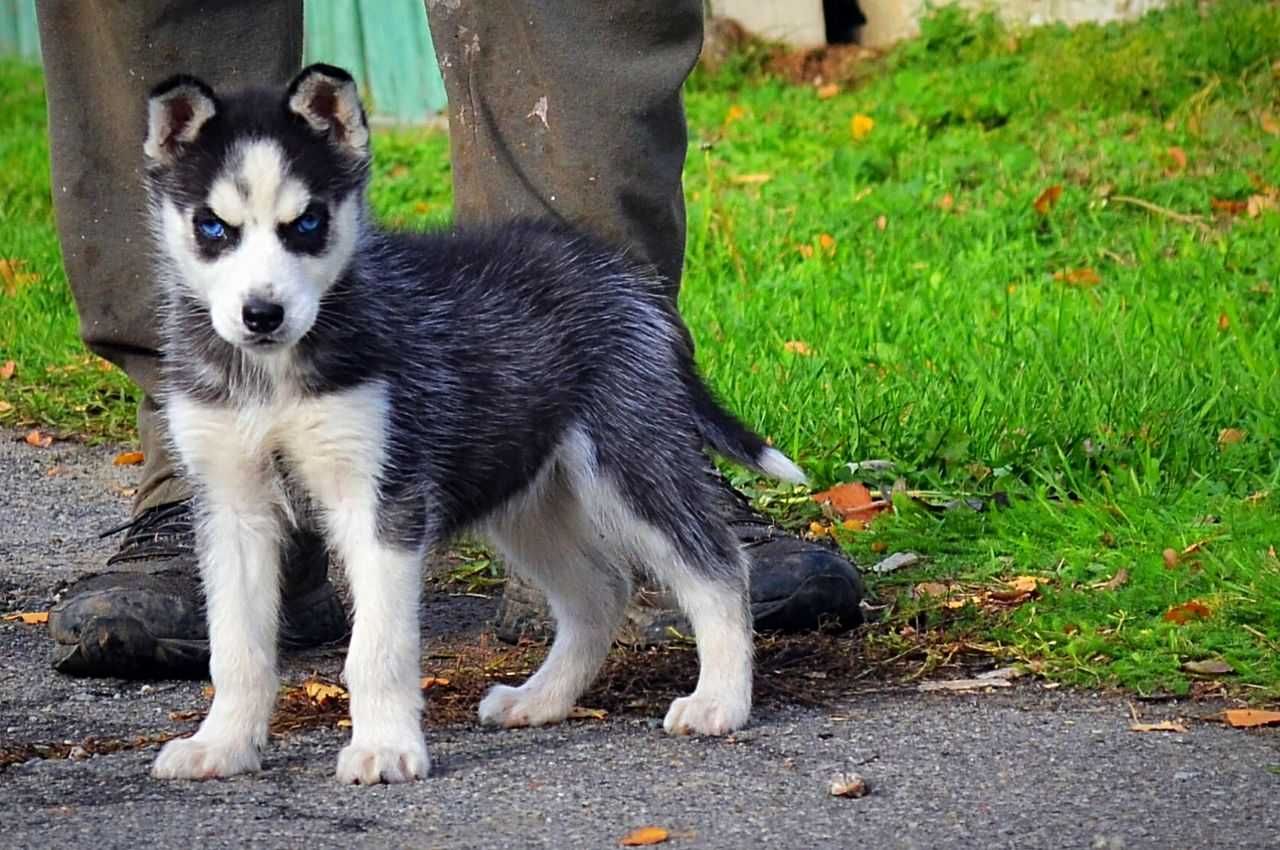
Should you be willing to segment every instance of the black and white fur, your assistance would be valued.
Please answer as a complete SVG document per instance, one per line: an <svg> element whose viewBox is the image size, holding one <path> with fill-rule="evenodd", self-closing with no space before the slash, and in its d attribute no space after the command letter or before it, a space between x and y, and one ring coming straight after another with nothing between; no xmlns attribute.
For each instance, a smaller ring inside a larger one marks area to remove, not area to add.
<svg viewBox="0 0 1280 850"><path fill-rule="evenodd" d="M429 762L420 720L418 599L424 554L465 528L480 531L501 551L507 564L546 591L558 625L554 645L542 667L521 687L494 686L479 706L483 723L511 727L561 721L598 671L628 600L633 570L643 570L672 588L696 631L701 670L693 695L674 700L664 720L668 732L722 735L745 725L750 710L752 639L743 556L723 518L722 493L709 474L704 446L779 478L802 481L802 471L718 406L696 373L686 331L654 271L556 225L520 223L431 234L386 232L375 225L363 199L370 163L369 133L355 85L341 69L320 65L305 69L286 91L249 91L223 97L189 76L169 80L151 93L146 151L154 226L167 302L163 312L166 413L174 445L198 492L201 565L208 605L215 701L195 736L166 744L152 770L160 778L219 778L258 768L275 699L280 540L292 516L287 490L304 490L349 581L356 609L345 674L351 695L352 739L338 759L337 776L344 783L400 782L425 776Z"/></svg>

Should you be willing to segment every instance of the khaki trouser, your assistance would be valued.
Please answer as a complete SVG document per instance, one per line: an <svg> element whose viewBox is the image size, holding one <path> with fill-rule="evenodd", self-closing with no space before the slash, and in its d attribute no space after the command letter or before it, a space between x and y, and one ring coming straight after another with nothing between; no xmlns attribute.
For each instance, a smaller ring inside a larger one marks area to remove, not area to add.
<svg viewBox="0 0 1280 850"><path fill-rule="evenodd" d="M679 283L685 235L681 174L687 144L680 90L700 51L703 0L426 0L433 39L448 93L456 220L463 222L531 215L560 217L644 256L668 276L674 296ZM301 66L303 25L301 0L128 0L37 0L48 100L54 201L61 246L86 346L121 367L144 392L137 420L146 461L134 511L187 497L188 490L176 473L155 403L158 355L154 289L141 174L147 91L175 72L195 74L217 89L250 84L285 84Z"/></svg>

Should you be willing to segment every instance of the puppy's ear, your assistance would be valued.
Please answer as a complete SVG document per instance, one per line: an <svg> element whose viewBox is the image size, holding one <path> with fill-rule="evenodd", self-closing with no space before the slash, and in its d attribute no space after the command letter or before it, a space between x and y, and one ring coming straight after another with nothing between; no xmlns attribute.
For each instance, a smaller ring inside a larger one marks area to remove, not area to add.
<svg viewBox="0 0 1280 850"><path fill-rule="evenodd" d="M317 132L326 136L334 146L344 153L358 160L369 158L369 130L355 81L347 72L335 66L324 64L314 64L302 70L289 86L287 98L288 109L301 117Z"/></svg>
<svg viewBox="0 0 1280 850"><path fill-rule="evenodd" d="M219 107L212 89L200 80L186 75L177 75L154 87L149 97L147 138L144 143L144 153L154 164L169 165L179 157L184 147L196 139L201 129L216 113Z"/></svg>

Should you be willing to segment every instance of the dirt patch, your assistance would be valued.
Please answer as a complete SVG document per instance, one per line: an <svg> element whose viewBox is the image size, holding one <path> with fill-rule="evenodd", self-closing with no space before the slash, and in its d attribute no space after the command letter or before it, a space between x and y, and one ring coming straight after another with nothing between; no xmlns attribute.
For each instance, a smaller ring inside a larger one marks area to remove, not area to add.
<svg viewBox="0 0 1280 850"><path fill-rule="evenodd" d="M769 50L764 63L765 72L794 84L822 86L827 84L850 85L867 76L874 66L874 61L884 54L880 51L856 45L830 45L799 50L776 47Z"/></svg>

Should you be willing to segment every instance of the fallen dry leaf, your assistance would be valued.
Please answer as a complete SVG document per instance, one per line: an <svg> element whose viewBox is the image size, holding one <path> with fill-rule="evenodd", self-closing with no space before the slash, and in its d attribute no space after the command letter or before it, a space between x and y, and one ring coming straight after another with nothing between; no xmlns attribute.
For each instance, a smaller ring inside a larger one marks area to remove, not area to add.
<svg viewBox="0 0 1280 850"><path fill-rule="evenodd" d="M973 679L961 679L927 682L922 682L917 689L922 692L963 691L979 690L989 688L1005 688L1012 687L1012 683L1006 678L975 678Z"/></svg>
<svg viewBox="0 0 1280 850"><path fill-rule="evenodd" d="M789 340L784 343L784 351L802 356L811 356L813 352L811 348L806 342L799 340Z"/></svg>
<svg viewBox="0 0 1280 850"><path fill-rule="evenodd" d="M38 612L19 612L7 614L3 616L3 620L9 622L17 621L27 625L34 625L47 624L49 616L48 611L40 611Z"/></svg>
<svg viewBox="0 0 1280 850"><path fill-rule="evenodd" d="M884 215L880 215L876 220L876 225L877 229L881 231L885 231L887 227L887 217Z"/></svg>
<svg viewBox="0 0 1280 850"><path fill-rule="evenodd" d="M1187 155L1183 149L1177 146L1170 146L1166 152L1172 166L1166 171L1171 174L1180 172L1186 169L1188 163L1188 159Z"/></svg>
<svg viewBox="0 0 1280 850"><path fill-rule="evenodd" d="M310 700L318 705L324 705L330 701L347 698L347 691L341 686L312 679L310 679L303 683L303 691Z"/></svg>
<svg viewBox="0 0 1280 850"><path fill-rule="evenodd" d="M1280 122L1274 114L1268 111L1264 111L1260 117L1259 123L1264 132L1270 135L1280 135Z"/></svg>
<svg viewBox="0 0 1280 850"><path fill-rule="evenodd" d="M1180 625L1198 619L1206 619L1212 615L1212 610L1204 603L1198 600L1192 600L1182 604L1171 607L1163 616L1163 620Z"/></svg>
<svg viewBox="0 0 1280 850"><path fill-rule="evenodd" d="M12 378L16 369L16 362L12 360L7 360L0 367L0 380L8 380Z"/></svg>
<svg viewBox="0 0 1280 850"><path fill-rule="evenodd" d="M646 826L631 831L619 841L620 846L645 846L659 844L668 840L669 832L662 827Z"/></svg>
<svg viewBox="0 0 1280 850"><path fill-rule="evenodd" d="M988 600L1005 604L1018 603L1025 601L1037 593L1040 585L1047 582L1048 578L1031 576L1018 576L1006 582L1008 589L993 590L984 595Z"/></svg>
<svg viewBox="0 0 1280 850"><path fill-rule="evenodd" d="M870 791L870 787L866 780L859 774L854 772L835 774L829 785L829 794L836 797L853 798L865 797Z"/></svg>
<svg viewBox="0 0 1280 850"><path fill-rule="evenodd" d="M52 435L44 434L36 428L27 433L24 440L28 445L40 448L49 448L53 442Z"/></svg>
<svg viewBox="0 0 1280 850"><path fill-rule="evenodd" d="M1249 197L1246 203L1246 212L1250 218L1257 218L1266 210L1273 209L1276 205L1276 197L1271 194L1256 194Z"/></svg>
<svg viewBox="0 0 1280 850"><path fill-rule="evenodd" d="M840 86L835 83L830 83L817 88L816 92L819 99L829 99L840 93Z"/></svg>
<svg viewBox="0 0 1280 850"><path fill-rule="evenodd" d="M12 404L6 401L0 400L0 415L7 414L13 410Z"/></svg>
<svg viewBox="0 0 1280 850"><path fill-rule="evenodd" d="M922 559L920 555L914 552L906 551L895 553L881 560L872 567L873 571L879 574L893 572L919 563Z"/></svg>
<svg viewBox="0 0 1280 850"><path fill-rule="evenodd" d="M853 117L850 124L852 137L856 140L861 140L866 138L871 132L875 125L874 119L869 116L859 113Z"/></svg>
<svg viewBox="0 0 1280 850"><path fill-rule="evenodd" d="M1101 284L1101 278L1094 269L1086 267L1058 271L1054 273L1053 279L1071 286L1090 288Z"/></svg>
<svg viewBox="0 0 1280 850"><path fill-rule="evenodd" d="M837 242L834 237L827 233L821 233L818 238L820 248L829 256L834 254Z"/></svg>
<svg viewBox="0 0 1280 850"><path fill-rule="evenodd" d="M1033 205L1035 210L1039 215L1043 216L1047 215L1054 207L1062 194L1062 185L1052 185L1044 190L1035 200Z"/></svg>
<svg viewBox="0 0 1280 850"><path fill-rule="evenodd" d="M574 705L567 715L567 719L574 720L581 720L585 719L596 720L605 720L609 712L603 709L589 708Z"/></svg>
<svg viewBox="0 0 1280 850"><path fill-rule="evenodd" d="M46 470L45 475L50 478L65 476L71 472L70 468L61 464L57 464Z"/></svg>
<svg viewBox="0 0 1280 850"><path fill-rule="evenodd" d="M1125 568L1121 568L1108 580L1091 585L1091 588L1099 590L1114 590L1122 586L1128 582L1129 576L1129 571Z"/></svg>
<svg viewBox="0 0 1280 850"><path fill-rule="evenodd" d="M937 205L942 211L949 212L954 206L954 196L949 192L945 194L938 200Z"/></svg>
<svg viewBox="0 0 1280 850"><path fill-rule="evenodd" d="M423 676L420 681L420 688L424 690L434 687L446 687L450 684L450 680L446 678L431 676Z"/></svg>
<svg viewBox="0 0 1280 850"><path fill-rule="evenodd" d="M129 466L141 464L145 458L144 453L140 451L127 451L117 454L113 460L113 464L117 466Z"/></svg>
<svg viewBox="0 0 1280 850"><path fill-rule="evenodd" d="M914 593L916 597L933 596L948 596L953 590L953 586L939 582L921 582L914 586Z"/></svg>
<svg viewBox="0 0 1280 850"><path fill-rule="evenodd" d="M35 282L39 279L39 275L22 271L26 264L25 260L17 259L6 259L0 258L0 284L3 288L5 295L11 297L16 295L19 288Z"/></svg>
<svg viewBox="0 0 1280 850"><path fill-rule="evenodd" d="M1179 556L1177 551L1171 548L1165 548L1162 552L1162 559L1166 568L1173 568L1177 566L1179 560Z"/></svg>
<svg viewBox="0 0 1280 850"><path fill-rule="evenodd" d="M1226 724L1234 728L1250 728L1280 724L1280 712L1268 710L1250 709L1228 709L1223 712L1223 719Z"/></svg>
<svg viewBox="0 0 1280 850"><path fill-rule="evenodd" d="M1213 538L1205 538L1194 542L1185 547L1180 554L1183 556L1195 554L1201 550L1206 546L1213 541Z"/></svg>
<svg viewBox="0 0 1280 850"><path fill-rule="evenodd" d="M1227 313L1224 312L1219 314L1218 321L1218 326L1219 330L1224 332L1230 329L1230 319Z"/></svg>
<svg viewBox="0 0 1280 850"><path fill-rule="evenodd" d="M1154 723L1131 722L1130 727L1131 731L1140 732L1167 732L1184 733L1188 730L1185 725L1176 721L1162 721Z"/></svg>
<svg viewBox="0 0 1280 850"><path fill-rule="evenodd" d="M754 173L750 174L737 175L729 177L730 183L737 185L760 185L768 182L772 179L772 175L767 173Z"/></svg>
<svg viewBox="0 0 1280 850"><path fill-rule="evenodd" d="M1225 199L1212 198L1211 201L1211 208L1215 211L1230 215L1240 215L1246 213L1248 208L1247 201L1243 200Z"/></svg>
<svg viewBox="0 0 1280 850"><path fill-rule="evenodd" d="M857 482L841 484L812 495L812 499L820 504L828 504L842 519L853 518L868 520L888 508L890 504L887 500L873 499L867 487Z"/></svg>
<svg viewBox="0 0 1280 850"><path fill-rule="evenodd" d="M1181 668L1188 672L1204 675L1227 675L1235 672L1234 668L1226 662L1220 659L1203 659L1205 660L1189 661L1184 663Z"/></svg>
<svg viewBox="0 0 1280 850"><path fill-rule="evenodd" d="M173 721L186 722L201 720L206 713L198 709L186 709L184 710L173 710L168 713L168 718Z"/></svg>
<svg viewBox="0 0 1280 850"><path fill-rule="evenodd" d="M740 105L734 104L727 110L724 122L727 125L742 119L746 117L746 110Z"/></svg>
<svg viewBox="0 0 1280 850"><path fill-rule="evenodd" d="M1223 428L1218 435L1218 443L1220 447L1224 447L1241 443L1247 438L1247 431L1237 428Z"/></svg>

